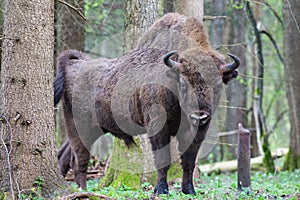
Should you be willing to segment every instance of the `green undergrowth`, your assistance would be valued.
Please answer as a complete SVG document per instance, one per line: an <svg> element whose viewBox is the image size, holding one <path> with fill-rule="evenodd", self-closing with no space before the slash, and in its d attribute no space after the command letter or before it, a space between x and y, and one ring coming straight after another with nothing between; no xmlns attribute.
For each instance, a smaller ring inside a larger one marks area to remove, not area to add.
<svg viewBox="0 0 300 200"><path fill-rule="evenodd" d="M100 180L88 180L88 191L98 193L120 200L137 199L135 200L146 199L157 199L166 200L173 199L177 200L186 199L220 199L224 200L239 199L256 199L260 200L269 199L287 199L295 200L300 199L300 169L293 172L281 172L274 175L261 172L253 172L251 177L252 183L252 188L253 189L237 193L237 178L235 173L217 174L210 175L202 174L201 179L195 180L195 188L197 195L196 197L185 195L180 192L180 181L170 184L170 195L164 195L154 198L153 193L154 186L147 182L142 184L140 188L136 189L130 188L123 184L119 188L105 187L99 189L98 184ZM73 189L76 190L75 183Z"/></svg>

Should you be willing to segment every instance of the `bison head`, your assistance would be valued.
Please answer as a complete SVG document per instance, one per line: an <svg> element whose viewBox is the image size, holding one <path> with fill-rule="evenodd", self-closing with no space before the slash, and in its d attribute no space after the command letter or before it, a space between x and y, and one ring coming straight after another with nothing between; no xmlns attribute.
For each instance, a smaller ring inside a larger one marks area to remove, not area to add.
<svg viewBox="0 0 300 200"><path fill-rule="evenodd" d="M210 121L212 112L212 104L213 100L212 98L215 87L221 87L221 80L226 84L230 79L234 78L239 74L236 70L240 62L238 57L231 54L227 54L235 61L229 64L226 64L219 58L214 55L211 55L199 49L192 49L177 56L176 51L172 51L164 55L163 60L165 65L171 69L168 74L168 76L176 79L178 84L178 95L181 107L187 116L189 121L194 125L199 126L206 125ZM176 57L176 61L170 58L173 56Z"/></svg>

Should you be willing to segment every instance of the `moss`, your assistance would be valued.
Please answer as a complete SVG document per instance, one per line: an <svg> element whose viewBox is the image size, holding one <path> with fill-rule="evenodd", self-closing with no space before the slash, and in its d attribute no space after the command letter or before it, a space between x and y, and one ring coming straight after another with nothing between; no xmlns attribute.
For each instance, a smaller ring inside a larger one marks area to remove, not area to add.
<svg viewBox="0 0 300 200"><path fill-rule="evenodd" d="M151 183L149 184L155 185L156 183L157 177L157 173L158 172L155 171L151 172L143 174L143 181L146 182Z"/></svg>
<svg viewBox="0 0 300 200"><path fill-rule="evenodd" d="M118 173L115 173L115 176L113 181L110 186L112 186L114 188L119 188L125 186L132 189L139 189L141 184L140 181L140 174L136 173L122 172Z"/></svg>
<svg viewBox="0 0 300 200"><path fill-rule="evenodd" d="M120 139L115 139L112 154L111 160L106 174L99 184L98 188L110 186L117 189L124 186L134 189L140 188L141 180L148 182L155 185L157 177L157 173L153 172L142 174L143 170L142 166L139 161L142 158L138 156L143 156L142 151L138 146L138 141L136 141L137 145L129 149L124 145L123 141L119 140ZM172 164L168 172L168 180L173 181L177 178L182 177L182 169L180 164L181 163L177 162Z"/></svg>
<svg viewBox="0 0 300 200"><path fill-rule="evenodd" d="M181 178L183 175L183 173L181 165L179 162L177 162L173 163L170 167L170 168L168 172L168 181L173 181L178 178Z"/></svg>
<svg viewBox="0 0 300 200"><path fill-rule="evenodd" d="M263 163L264 167L266 168L266 172L270 173L274 173L275 169L274 160L272 157L271 152L269 148L268 136L264 135L263 138L263 144L262 146L264 154Z"/></svg>
<svg viewBox="0 0 300 200"><path fill-rule="evenodd" d="M114 139L114 145L111 159L107 173L102 180L99 185L99 187L107 186L111 186L117 188L124 186L134 189L140 188L140 183L142 168L139 162L139 155L142 155L142 152L138 145L130 148L124 145L123 141L118 139Z"/></svg>
<svg viewBox="0 0 300 200"><path fill-rule="evenodd" d="M296 169L300 169L300 155L296 156L298 155L293 155L292 151L290 148L289 151L287 155L286 154L286 158L283 166L283 170L287 170L292 171Z"/></svg>

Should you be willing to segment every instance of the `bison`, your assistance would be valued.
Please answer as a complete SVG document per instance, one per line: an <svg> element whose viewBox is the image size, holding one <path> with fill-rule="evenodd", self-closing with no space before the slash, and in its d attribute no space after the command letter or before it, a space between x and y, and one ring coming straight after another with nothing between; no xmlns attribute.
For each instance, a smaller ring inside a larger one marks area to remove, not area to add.
<svg viewBox="0 0 300 200"><path fill-rule="evenodd" d="M169 144L172 137L177 138L183 172L182 185L182 193L195 195L193 184L193 173L197 153L206 135L212 114L217 104L220 88L239 73L235 70L239 65L239 58L231 54L228 54L234 61L226 65L223 56L209 46L207 34L201 22L195 18L183 16L175 13L166 15L156 22L144 35L135 49L116 59L108 59L104 58L92 59L80 51L74 50L68 50L61 53L57 60L57 73L54 83L54 100L55 106L61 99L68 138L61 148L58 154L61 172L64 176L71 167L75 176L75 180L79 187L85 188L87 167L90 155L88 149L99 136L108 132L123 140L128 147L136 144L132 136L147 133L151 144L158 176L154 192L158 194L168 194L167 174L171 161Z"/></svg>

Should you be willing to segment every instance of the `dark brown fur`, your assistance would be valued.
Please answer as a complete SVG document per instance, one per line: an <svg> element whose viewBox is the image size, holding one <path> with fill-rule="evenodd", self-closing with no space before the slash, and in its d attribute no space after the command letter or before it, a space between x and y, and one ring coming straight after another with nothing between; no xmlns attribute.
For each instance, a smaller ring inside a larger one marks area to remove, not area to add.
<svg viewBox="0 0 300 200"><path fill-rule="evenodd" d="M54 84L55 88L55 104L62 100L68 139L59 152L59 158L62 175L65 175L69 168L73 168L76 183L82 188L86 188L86 174L89 155L88 147L102 134L110 132L115 136L122 139L129 146L135 143L131 134L139 134L148 133L154 155L158 176L155 192L159 194L168 193L167 174L171 160L170 149L165 147L163 151L158 151L170 143L171 136L177 137L181 154L181 162L183 170L182 191L187 194L195 194L192 176L198 150L205 137L208 128L211 115L216 106L219 97L214 94L214 88L220 88L223 76L219 69L220 65L224 64L223 56L211 49L203 25L198 20L173 13L167 15L154 24L150 30L143 36L137 48L131 52L117 59L110 59L101 58L94 60L90 59L81 52L74 50L65 51L59 56L57 67L58 74ZM180 69L176 70L166 67L163 62L163 56L170 50L174 50L174 45L164 40L159 41L162 36L157 29L163 29L170 32L171 40L177 41L175 49L179 50L178 54L173 56L174 60L181 64ZM166 110L162 113L150 107L158 103ZM198 116L203 115L208 116L202 121L189 116ZM129 111L124 110L124 102L129 102ZM128 91L122 92L133 87L135 89L127 96ZM149 80L164 80L158 84ZM182 37L187 43L178 41ZM143 80L148 80L147 84L141 84ZM165 124L160 123L165 117ZM141 74L140 78L136 74Z"/></svg>

